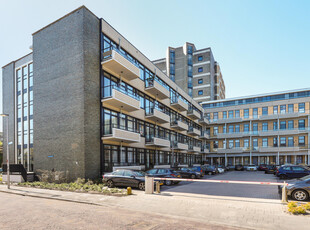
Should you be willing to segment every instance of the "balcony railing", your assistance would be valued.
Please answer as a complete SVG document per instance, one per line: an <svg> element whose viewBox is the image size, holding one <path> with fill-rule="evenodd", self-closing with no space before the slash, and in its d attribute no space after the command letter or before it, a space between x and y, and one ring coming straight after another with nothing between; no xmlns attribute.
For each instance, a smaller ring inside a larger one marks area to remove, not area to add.
<svg viewBox="0 0 310 230"><path fill-rule="evenodd" d="M168 89L163 86L160 82L153 78L152 78L145 80L145 88L146 92L148 92L160 99L162 99L169 98L170 94Z"/></svg>

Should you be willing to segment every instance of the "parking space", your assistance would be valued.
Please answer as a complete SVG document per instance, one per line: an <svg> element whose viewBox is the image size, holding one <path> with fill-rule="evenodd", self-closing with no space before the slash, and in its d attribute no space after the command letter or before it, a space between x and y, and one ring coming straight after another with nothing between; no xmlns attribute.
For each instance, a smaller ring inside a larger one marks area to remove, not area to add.
<svg viewBox="0 0 310 230"><path fill-rule="evenodd" d="M226 183L212 183L190 182L182 182L177 185L169 186L163 186L161 190L164 191L201 194L210 195L222 196L245 197L252 198L275 199L280 199L277 186L263 185L232 184ZM272 174L266 174L261 171L228 171L228 172L211 176L207 175L202 179L226 180L243 181L275 182L283 182Z"/></svg>

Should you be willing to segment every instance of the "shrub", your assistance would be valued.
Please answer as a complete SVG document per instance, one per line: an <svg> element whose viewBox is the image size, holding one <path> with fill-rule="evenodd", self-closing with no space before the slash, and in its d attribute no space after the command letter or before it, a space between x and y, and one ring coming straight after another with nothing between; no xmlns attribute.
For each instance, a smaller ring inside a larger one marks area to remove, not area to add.
<svg viewBox="0 0 310 230"><path fill-rule="evenodd" d="M306 210L310 210L310 202L307 203L302 205L301 206Z"/></svg>
<svg viewBox="0 0 310 230"><path fill-rule="evenodd" d="M298 207L297 206L297 202L289 202L288 204L288 208Z"/></svg>

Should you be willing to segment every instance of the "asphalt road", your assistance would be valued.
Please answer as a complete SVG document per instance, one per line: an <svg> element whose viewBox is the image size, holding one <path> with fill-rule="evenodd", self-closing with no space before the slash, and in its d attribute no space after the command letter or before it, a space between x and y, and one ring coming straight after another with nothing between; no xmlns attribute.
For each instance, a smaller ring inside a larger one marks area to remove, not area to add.
<svg viewBox="0 0 310 230"><path fill-rule="evenodd" d="M161 190L164 191L190 193L210 195L223 196L244 197L253 198L276 199L280 199L277 186L265 185L255 185L237 184L211 183L189 182L181 182L177 185L167 186L162 186ZM207 175L202 179L227 180L249 181L270 182L282 182L277 179L273 174L266 174L261 171L251 172L253 171L229 171L223 174L212 175L212 176Z"/></svg>

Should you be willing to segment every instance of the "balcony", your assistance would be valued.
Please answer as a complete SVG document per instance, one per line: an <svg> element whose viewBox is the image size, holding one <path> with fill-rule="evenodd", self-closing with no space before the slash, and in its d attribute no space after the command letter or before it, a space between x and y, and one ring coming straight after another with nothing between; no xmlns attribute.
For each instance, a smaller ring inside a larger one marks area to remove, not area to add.
<svg viewBox="0 0 310 230"><path fill-rule="evenodd" d="M170 121L170 116L161 111L160 111L155 108L151 108L147 111L146 112L146 116L145 118L161 124L165 123L169 123Z"/></svg>
<svg viewBox="0 0 310 230"><path fill-rule="evenodd" d="M140 104L139 97L136 96L114 85L114 86L111 87L111 95L102 99L101 101L103 106L109 105L110 106L118 108L121 108L126 111L130 112L141 109L140 108Z"/></svg>
<svg viewBox="0 0 310 230"><path fill-rule="evenodd" d="M237 118L233 118L217 119L213 119L208 122L211 124L220 124L231 123L242 122L243 120L243 119L239 117Z"/></svg>
<svg viewBox="0 0 310 230"><path fill-rule="evenodd" d="M196 136L200 136L201 135L201 131L200 130L195 128L192 126L191 125L188 129L187 133L190 135Z"/></svg>
<svg viewBox="0 0 310 230"><path fill-rule="evenodd" d="M245 134L245 133L241 132L232 132L228 133L217 133L217 138L234 138L243 137ZM245 135L249 135L249 133L246 133L247 134Z"/></svg>
<svg viewBox="0 0 310 230"><path fill-rule="evenodd" d="M203 145L201 148L201 153L209 153L210 151L210 147L207 145Z"/></svg>
<svg viewBox="0 0 310 230"><path fill-rule="evenodd" d="M171 141L171 149L178 150L186 150L186 152L189 148L188 144L181 143L177 141Z"/></svg>
<svg viewBox="0 0 310 230"><path fill-rule="evenodd" d="M185 103L185 102L178 98L173 98L175 99L171 99L171 107L180 111L187 111L188 109L188 104Z"/></svg>
<svg viewBox="0 0 310 230"><path fill-rule="evenodd" d="M259 132L259 136L269 136L286 135L295 135L304 133L308 133L309 132L309 128L297 128L295 129L285 129L273 130L261 131Z"/></svg>
<svg viewBox="0 0 310 230"><path fill-rule="evenodd" d="M140 142L141 140L140 135L139 133L124 129L125 128L114 126L111 130L111 134L106 134L102 137L102 141L114 141L130 143Z"/></svg>
<svg viewBox="0 0 310 230"><path fill-rule="evenodd" d="M189 145L188 152L197 153L199 153L201 151L201 147L193 146L194 145Z"/></svg>
<svg viewBox="0 0 310 230"><path fill-rule="evenodd" d="M236 148L218 148L217 151L219 153L241 153L245 151L244 148L238 147Z"/></svg>
<svg viewBox="0 0 310 230"><path fill-rule="evenodd" d="M294 146L290 147L275 147L269 146L267 147L259 147L259 152L265 152L263 153L270 152L295 152L299 151L299 147L292 147Z"/></svg>
<svg viewBox="0 0 310 230"><path fill-rule="evenodd" d="M120 52L117 48L113 47L112 50L106 52L102 54L103 58L103 61L101 62L102 68L107 70L113 74L117 76L120 76L130 81L139 78L140 72L140 70L136 63L132 62L132 60L128 59L125 55Z"/></svg>
<svg viewBox="0 0 310 230"><path fill-rule="evenodd" d="M205 118L201 118L198 120L199 124L208 125L209 123L209 119Z"/></svg>
<svg viewBox="0 0 310 230"><path fill-rule="evenodd" d="M261 115L259 119L262 120L278 119L289 118L296 118L302 116L307 116L309 113L309 111L305 111L305 113L293 112L285 113L273 114L265 115Z"/></svg>
<svg viewBox="0 0 310 230"><path fill-rule="evenodd" d="M150 79L145 82L145 91L151 94L157 98L162 100L168 98L169 98L170 94L168 89L167 89L158 82L157 81L153 79Z"/></svg>
<svg viewBox="0 0 310 230"><path fill-rule="evenodd" d="M169 148L170 146L170 140L164 138L158 137L147 137L146 136L145 141L146 146L152 146L161 147L165 147Z"/></svg>
<svg viewBox="0 0 310 230"><path fill-rule="evenodd" d="M182 131L187 130L188 130L188 125L185 123L179 120L178 120L171 122L171 128L174 129Z"/></svg>
<svg viewBox="0 0 310 230"><path fill-rule="evenodd" d="M201 114L197 111L192 108L190 108L187 112L187 116L193 119L199 119L201 116Z"/></svg>
<svg viewBox="0 0 310 230"><path fill-rule="evenodd" d="M199 137L201 139L209 139L210 137L209 133L205 131L202 131Z"/></svg>

